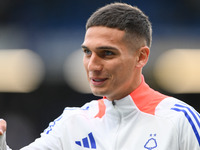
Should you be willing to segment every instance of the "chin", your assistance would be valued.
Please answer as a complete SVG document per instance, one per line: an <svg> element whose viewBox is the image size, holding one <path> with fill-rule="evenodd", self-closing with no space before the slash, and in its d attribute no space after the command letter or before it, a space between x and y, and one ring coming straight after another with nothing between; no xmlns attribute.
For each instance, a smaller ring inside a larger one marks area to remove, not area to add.
<svg viewBox="0 0 200 150"><path fill-rule="evenodd" d="M92 90L93 95L102 97L106 95L106 93L102 91Z"/></svg>

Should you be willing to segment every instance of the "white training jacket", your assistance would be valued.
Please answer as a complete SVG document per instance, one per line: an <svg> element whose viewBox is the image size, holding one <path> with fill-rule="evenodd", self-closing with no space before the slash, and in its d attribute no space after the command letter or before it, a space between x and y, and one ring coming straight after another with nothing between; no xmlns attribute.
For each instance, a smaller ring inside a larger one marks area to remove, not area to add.
<svg viewBox="0 0 200 150"><path fill-rule="evenodd" d="M50 123L48 128L42 133L40 138L37 139L32 143L21 150L200 150L200 115L189 105L172 97L165 96L155 91L148 86L143 79L141 85L129 95L124 98L123 99L111 102L104 97L103 99L96 101L92 101L79 108L66 108L61 116L54 121ZM9 150L8 146L6 146L5 135L1 137L0 142L1 150Z"/></svg>

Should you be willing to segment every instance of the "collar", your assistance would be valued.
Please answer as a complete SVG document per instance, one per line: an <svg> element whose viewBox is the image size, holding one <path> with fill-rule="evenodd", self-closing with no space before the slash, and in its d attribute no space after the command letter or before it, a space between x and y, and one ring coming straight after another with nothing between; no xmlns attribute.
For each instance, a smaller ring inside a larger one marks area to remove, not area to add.
<svg viewBox="0 0 200 150"><path fill-rule="evenodd" d="M158 104L164 99L168 97L168 96L162 94L150 88L149 86L145 81L143 75L141 76L142 80L141 84L139 85L137 89L136 89L131 93L127 96L119 100L115 100L114 103L118 109L119 111L120 109L122 113L128 114L131 112L139 111L150 114L155 115L155 110ZM110 107L113 102L106 99L106 97L102 97L104 98L98 101L99 108L99 111L97 115L94 117L99 117L99 118L103 117L106 111L106 108Z"/></svg>
<svg viewBox="0 0 200 150"><path fill-rule="evenodd" d="M149 86L145 81L143 75L141 76L142 80L142 81L138 88L131 93L130 94L131 97L134 102L140 111L154 115L155 115L155 110L157 105L164 99L169 97L156 91L149 87Z"/></svg>

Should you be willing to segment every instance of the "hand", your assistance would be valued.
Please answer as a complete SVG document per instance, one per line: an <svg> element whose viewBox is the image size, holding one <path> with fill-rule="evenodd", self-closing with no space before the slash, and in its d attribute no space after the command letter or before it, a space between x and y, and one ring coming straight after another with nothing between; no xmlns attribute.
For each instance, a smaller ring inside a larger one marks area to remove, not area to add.
<svg viewBox="0 0 200 150"><path fill-rule="evenodd" d="M1 119L0 120L0 135L3 135L7 128L7 124L5 120Z"/></svg>

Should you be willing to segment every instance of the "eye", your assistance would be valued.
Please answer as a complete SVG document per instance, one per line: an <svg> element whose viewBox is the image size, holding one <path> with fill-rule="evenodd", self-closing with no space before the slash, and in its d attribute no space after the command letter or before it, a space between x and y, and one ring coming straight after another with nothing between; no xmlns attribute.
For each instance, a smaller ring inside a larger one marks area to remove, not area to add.
<svg viewBox="0 0 200 150"><path fill-rule="evenodd" d="M110 56L115 54L111 51L105 51L104 54L106 56Z"/></svg>
<svg viewBox="0 0 200 150"><path fill-rule="evenodd" d="M93 53L91 51L87 49L83 49L83 53L84 51L85 55L89 56Z"/></svg>

